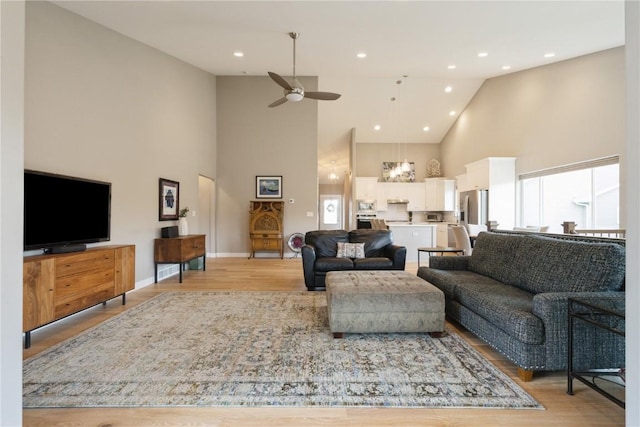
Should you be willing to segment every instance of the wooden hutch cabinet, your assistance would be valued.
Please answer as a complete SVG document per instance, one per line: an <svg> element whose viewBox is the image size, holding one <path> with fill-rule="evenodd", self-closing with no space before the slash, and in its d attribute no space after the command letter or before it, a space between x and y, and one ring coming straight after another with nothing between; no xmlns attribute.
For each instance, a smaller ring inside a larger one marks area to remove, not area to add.
<svg viewBox="0 0 640 427"><path fill-rule="evenodd" d="M249 258L255 257L255 251L275 251L279 252L280 258L283 258L283 220L284 202L280 201L250 201L250 220L249 224L250 236L250 254Z"/></svg>

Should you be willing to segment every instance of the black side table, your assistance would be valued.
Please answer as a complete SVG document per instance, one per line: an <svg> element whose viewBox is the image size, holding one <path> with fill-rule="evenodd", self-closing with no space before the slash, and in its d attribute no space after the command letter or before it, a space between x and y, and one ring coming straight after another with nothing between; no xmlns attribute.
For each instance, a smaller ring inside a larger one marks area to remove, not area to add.
<svg viewBox="0 0 640 427"><path fill-rule="evenodd" d="M574 330L576 322L585 322L592 327L604 330L620 336L625 337L624 324L625 320L624 303L616 299L618 305L605 298L568 298L568 328L567 393L573 396L573 379L577 379L589 387L611 400L624 409L626 403L598 385L598 381L603 381L612 386L626 387L619 368L605 367L602 369L574 370Z"/></svg>

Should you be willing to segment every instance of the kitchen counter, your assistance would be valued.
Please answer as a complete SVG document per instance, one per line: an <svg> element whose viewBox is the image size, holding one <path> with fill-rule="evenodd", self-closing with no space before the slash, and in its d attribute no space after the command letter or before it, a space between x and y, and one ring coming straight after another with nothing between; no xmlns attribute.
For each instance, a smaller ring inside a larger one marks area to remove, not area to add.
<svg viewBox="0 0 640 427"><path fill-rule="evenodd" d="M432 247L436 246L436 233L437 223L427 223L393 222L387 222L388 227L392 233L394 244L405 246L407 249L406 261L418 261L418 256L417 247Z"/></svg>

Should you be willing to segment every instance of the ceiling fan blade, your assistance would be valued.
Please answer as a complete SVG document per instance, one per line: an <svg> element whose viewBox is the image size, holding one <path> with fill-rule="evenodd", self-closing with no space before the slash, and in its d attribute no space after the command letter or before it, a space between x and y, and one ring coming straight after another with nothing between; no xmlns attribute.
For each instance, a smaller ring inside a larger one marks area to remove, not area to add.
<svg viewBox="0 0 640 427"><path fill-rule="evenodd" d="M305 98L307 98L319 100L336 100L341 97L341 94L334 93L328 92L312 92L306 91L305 94Z"/></svg>
<svg viewBox="0 0 640 427"><path fill-rule="evenodd" d="M268 105L268 107L275 107L280 105L288 101L286 97L283 97L279 99Z"/></svg>
<svg viewBox="0 0 640 427"><path fill-rule="evenodd" d="M268 74L272 79L274 81L283 88L287 90L292 90L292 87L284 78L277 74L272 72L268 72Z"/></svg>

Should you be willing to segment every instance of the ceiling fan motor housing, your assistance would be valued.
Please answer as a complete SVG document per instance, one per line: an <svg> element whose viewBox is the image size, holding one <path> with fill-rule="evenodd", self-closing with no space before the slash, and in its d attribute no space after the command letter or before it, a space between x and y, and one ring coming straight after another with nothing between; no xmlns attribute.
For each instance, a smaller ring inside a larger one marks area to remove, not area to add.
<svg viewBox="0 0 640 427"><path fill-rule="evenodd" d="M303 88L299 87L294 87L289 91L285 90L285 97L286 97L288 101L296 102L301 101L304 97L304 92Z"/></svg>

